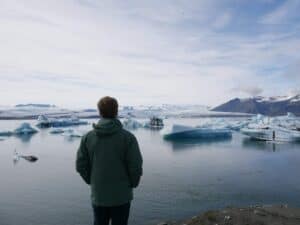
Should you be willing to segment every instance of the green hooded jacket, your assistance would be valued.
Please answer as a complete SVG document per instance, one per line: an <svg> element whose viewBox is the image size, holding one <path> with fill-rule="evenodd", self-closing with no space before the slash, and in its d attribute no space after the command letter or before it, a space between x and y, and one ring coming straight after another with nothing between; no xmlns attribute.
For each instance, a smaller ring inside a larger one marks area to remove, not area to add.
<svg viewBox="0 0 300 225"><path fill-rule="evenodd" d="M138 186L142 172L142 155L141 155L138 143L134 135L122 128L121 122L117 119L102 119L95 125L94 123L92 130L82 137L81 143L77 153L76 165L76 169L86 183L90 185L91 189L91 194L92 204L98 206L116 206L130 202L133 198L133 191L132 189Z"/></svg>

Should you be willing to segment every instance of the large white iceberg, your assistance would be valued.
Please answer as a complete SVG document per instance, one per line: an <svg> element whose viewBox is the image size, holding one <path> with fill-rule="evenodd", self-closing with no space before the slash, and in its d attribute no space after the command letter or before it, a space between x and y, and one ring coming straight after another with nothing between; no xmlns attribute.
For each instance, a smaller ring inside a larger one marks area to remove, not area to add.
<svg viewBox="0 0 300 225"><path fill-rule="evenodd" d="M248 126L241 129L242 133L254 139L260 140L271 141L300 141L300 126L299 119L289 112L286 116L270 117L260 115L253 117Z"/></svg>
<svg viewBox="0 0 300 225"><path fill-rule="evenodd" d="M175 124L173 125L172 125L171 129L166 129L162 131L163 137L166 139L211 139L226 138L230 138L232 137L232 133L229 129L213 128L193 127Z"/></svg>
<svg viewBox="0 0 300 225"><path fill-rule="evenodd" d="M35 128L31 127L31 125L30 124L25 122L26 123L23 123L17 128L13 131L13 134L18 135L26 135L33 134L38 132Z"/></svg>
<svg viewBox="0 0 300 225"><path fill-rule="evenodd" d="M241 129L241 132L246 135L252 138L257 140L272 141L285 142L300 141L300 133L299 131L295 131L281 127L275 126L268 126L264 127L250 128L245 128Z"/></svg>

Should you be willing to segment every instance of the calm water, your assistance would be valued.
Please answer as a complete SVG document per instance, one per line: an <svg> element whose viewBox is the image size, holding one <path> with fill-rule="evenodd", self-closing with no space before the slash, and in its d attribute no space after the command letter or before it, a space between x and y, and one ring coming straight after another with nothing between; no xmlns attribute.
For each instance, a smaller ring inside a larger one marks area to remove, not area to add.
<svg viewBox="0 0 300 225"><path fill-rule="evenodd" d="M230 141L208 142L172 142L164 141L158 132L140 129L133 132L138 138L144 159L144 174L141 185L135 192L135 200L133 204L130 225L151 225L163 220L186 218L204 210L232 205L239 206L243 205L256 204L286 203L300 207L300 144L277 144L251 141L238 133L234 133L233 137ZM68 139L60 135L53 135L46 129L34 135L29 139L23 139L12 137L0 141L0 177L1 181L0 192L0 225L85 225L92 224L92 217L89 196L89 189L75 172L75 155L80 139ZM22 154L32 154L39 157L39 161L33 164L21 159L15 166L12 159L14 147ZM13 129L22 121L0 121L0 129ZM201 119L177 119L178 123L196 125L200 123ZM88 130L90 125L79 129Z"/></svg>

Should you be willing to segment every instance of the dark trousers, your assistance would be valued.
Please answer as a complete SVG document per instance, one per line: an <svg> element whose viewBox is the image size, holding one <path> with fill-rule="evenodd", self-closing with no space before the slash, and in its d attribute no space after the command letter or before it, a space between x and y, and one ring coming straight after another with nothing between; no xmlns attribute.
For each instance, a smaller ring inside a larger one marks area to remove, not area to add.
<svg viewBox="0 0 300 225"><path fill-rule="evenodd" d="M127 225L128 223L129 214L130 210L130 203L128 203L123 205L110 207L94 206L93 205L94 217L94 225L109 225L109 221L111 221L111 225Z"/></svg>

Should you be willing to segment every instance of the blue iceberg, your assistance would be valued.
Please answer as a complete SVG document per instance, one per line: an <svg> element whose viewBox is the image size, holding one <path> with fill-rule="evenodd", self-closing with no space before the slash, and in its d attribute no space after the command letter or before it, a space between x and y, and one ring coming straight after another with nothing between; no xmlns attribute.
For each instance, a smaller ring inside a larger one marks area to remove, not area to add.
<svg viewBox="0 0 300 225"><path fill-rule="evenodd" d="M162 132L164 139L218 139L222 138L222 139L226 138L230 138L232 137L232 133L229 129L217 128L213 128L193 127L174 124L169 131L167 129L163 131Z"/></svg>
<svg viewBox="0 0 300 225"><path fill-rule="evenodd" d="M49 132L49 133L54 134L60 134L65 132L63 129L59 128L52 128Z"/></svg>
<svg viewBox="0 0 300 225"><path fill-rule="evenodd" d="M10 136L14 133L11 131L5 130L1 130L3 131L0 131L0 136L7 136L5 137Z"/></svg>
<svg viewBox="0 0 300 225"><path fill-rule="evenodd" d="M31 127L31 125L30 124L25 122L26 123L22 123L19 127L14 130L13 134L18 135L28 135L33 134L38 132L35 128Z"/></svg>

